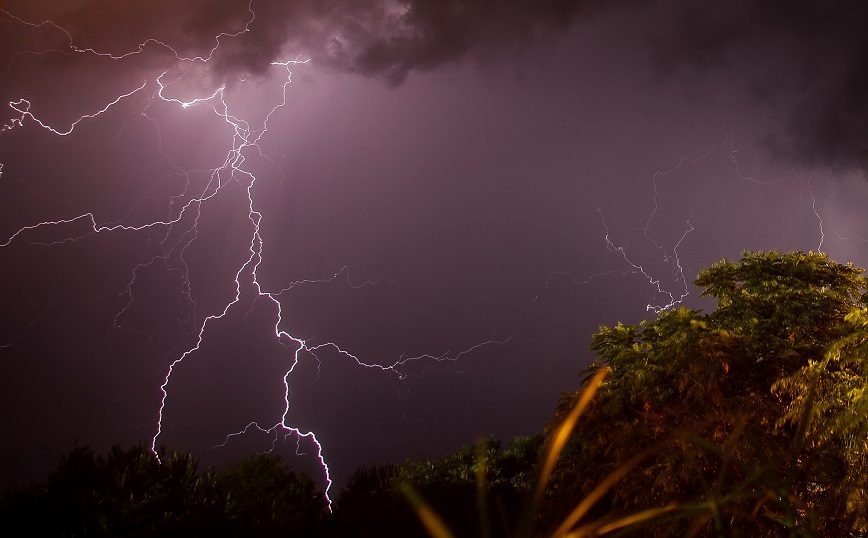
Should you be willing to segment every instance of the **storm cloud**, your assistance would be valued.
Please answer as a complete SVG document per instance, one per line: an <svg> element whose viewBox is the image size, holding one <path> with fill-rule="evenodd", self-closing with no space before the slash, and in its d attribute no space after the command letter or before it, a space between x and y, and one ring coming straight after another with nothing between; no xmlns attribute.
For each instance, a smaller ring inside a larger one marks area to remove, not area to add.
<svg viewBox="0 0 868 538"><path fill-rule="evenodd" d="M9 9L24 20L37 23L49 17L69 31L72 45L119 55L142 48L144 54L165 55L167 46L184 58L215 56L206 68L212 78L222 82L251 75L265 75L273 61L310 59L322 67L381 80L390 87L400 86L413 72L427 72L464 63L517 65L525 51L539 44L553 42L578 23L612 10L633 10L644 23L626 25L614 31L640 37L649 49L662 82L684 84L688 92L707 93L719 75L741 81L744 97L764 103L770 112L786 117L784 131L767 133L765 144L773 158L840 171L868 168L868 53L868 5L854 0L839 2L755 2L741 0L720 5L682 1L661 2L574 0L376 0L359 2L344 0L296 0L289 2L265 0L223 2L213 0L130 2L84 0L75 2L10 3ZM65 37L45 26L46 42L63 49Z"/></svg>
<svg viewBox="0 0 868 538"><path fill-rule="evenodd" d="M868 5L859 1L829 2L802 1L794 2L773 1L765 2L735 1L720 5L683 3L665 18L658 19L661 25L648 29L656 66L663 78L676 78L688 86L711 84L713 74L740 81L746 96L787 117L784 133L769 133L766 144L773 156L795 163L841 171L857 169L868 170L868 35L864 28L868 17Z"/></svg>

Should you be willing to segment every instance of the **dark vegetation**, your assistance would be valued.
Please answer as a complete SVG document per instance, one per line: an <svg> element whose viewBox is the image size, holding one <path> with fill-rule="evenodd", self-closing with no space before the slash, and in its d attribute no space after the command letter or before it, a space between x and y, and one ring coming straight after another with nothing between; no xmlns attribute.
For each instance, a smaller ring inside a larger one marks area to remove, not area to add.
<svg viewBox="0 0 868 538"><path fill-rule="evenodd" d="M190 454L163 452L160 464L145 446L98 455L85 446L71 450L44 482L5 492L0 508L4 535L50 536L587 536L632 534L641 536L860 536L868 532L868 289L861 269L835 263L819 253L746 253L738 263L723 261L701 272L695 284L719 303L710 314L679 308L634 326L601 327L592 343L598 359L583 372L577 392L564 394L544 435L515 439L505 446L490 438L439 459L358 468L330 510L311 478L291 472L277 456L255 455L218 470L200 467Z"/></svg>
<svg viewBox="0 0 868 538"><path fill-rule="evenodd" d="M4 536L282 536L288 535L307 536L316 533L326 509L326 501L310 478L296 474L284 466L277 456L259 455L246 458L228 466L218 472L211 468L200 469L197 459L188 453L162 453L158 462L148 447L140 445L127 450L115 447L106 455L97 455L88 447L77 447L64 456L45 482L7 491L4 495L1 514Z"/></svg>

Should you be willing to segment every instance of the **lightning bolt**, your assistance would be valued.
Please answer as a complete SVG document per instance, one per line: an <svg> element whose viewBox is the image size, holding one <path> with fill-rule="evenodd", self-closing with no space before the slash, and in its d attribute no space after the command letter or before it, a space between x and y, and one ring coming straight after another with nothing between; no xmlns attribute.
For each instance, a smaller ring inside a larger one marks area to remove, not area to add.
<svg viewBox="0 0 868 538"><path fill-rule="evenodd" d="M646 311L657 313L670 309L682 303L690 293L688 280L681 262L678 249L694 228L690 221L694 215L692 208L690 217L684 222L684 228L680 237L669 249L653 237L651 230L655 219L660 209L659 198L660 194L658 182L689 164L697 163L709 157L717 150L732 142L729 135L725 140L695 157L684 156L671 168L657 171L651 176L652 194L652 208L641 230L643 238L652 244L655 249L660 251L663 262L670 265L673 278L679 284L680 290L673 290L665 288L661 278L656 276L640 262L634 260L628 252L628 244L616 244L611 237L611 233L606 221L604 207L597 208L604 234L603 238L608 252L616 254L629 267L625 269L615 269L594 274L584 279L579 279L565 271L558 271L550 274L546 280L545 289L534 297L534 302L546 292L552 279L558 277L567 277L577 286L583 286L598 278L615 274L622 276L637 274L647 281L657 294L669 298L663 303L650 303L646 305Z"/></svg>
<svg viewBox="0 0 868 538"><path fill-rule="evenodd" d="M650 178L651 190L651 210L638 230L643 240L649 243L660 253L659 260L670 267L670 280L675 286L664 284L664 279L630 253L630 244L616 242L607 223L604 206L597 209L603 231L603 240L607 251L616 255L627 267L600 272L581 279L566 271L556 271L550 274L546 280L544 289L534 297L533 302L546 293L553 279L566 278L576 286L584 286L599 278L614 275L622 276L637 275L646 281L656 295L664 297L663 301L647 303L646 311L656 314L673 308L682 304L690 294L691 286L682 263L679 248L695 229L692 221L695 216L695 208L689 207L690 214L683 222L683 228L674 243L666 245L654 237L653 228L660 209L660 182L687 166L699 163L722 151L727 152L737 179L766 186L775 186L791 180L800 181L796 170L791 168L775 179L763 180L742 172L735 140L734 132L730 132L718 143L696 156L683 156L670 168L655 171ZM819 239L816 250L822 253L826 237L826 226L817 206L817 200L811 187L811 176L802 182L811 202L811 211L817 220ZM832 230L839 239L849 239Z"/></svg>
<svg viewBox="0 0 868 538"><path fill-rule="evenodd" d="M232 89L245 84L245 78L210 85L208 89L181 96L180 83L192 78L195 69L211 63L225 42L252 31L256 16L252 0L247 5L247 15L241 30L216 34L204 54L184 55L164 41L150 37L126 51L106 51L77 45L71 32L53 21L27 21L0 8L3 17L26 28L59 33L66 46L17 52L12 62L29 55L77 55L112 62L126 62L147 51L160 50L171 60L141 80L136 79L116 95L64 125L54 124L38 111L36 99L19 96L7 103L12 116L0 126L1 136L13 136L18 130L38 129L59 137L74 137L84 125L93 122L126 105L154 125L160 153L173 170L157 182L180 176L184 181L183 192L169 196L168 214L144 223L131 224L130 212L118 221L106 222L94 211L26 224L0 240L0 249L20 242L48 247L75 242L92 235L149 232L157 245L157 253L149 252L132 270L123 292L127 302L114 314L114 325L125 330L124 318L136 301L134 290L142 272L158 264L180 275L180 288L188 309L185 321L196 325L182 353L173 353L159 384L160 393L151 445L154 455L169 407L173 376L185 361L200 351L219 321L249 303L249 313L257 301L265 301L274 308L270 336L284 348L291 359L282 377L283 407L269 423L247 422L243 427L226 435L216 448L252 431L273 435L272 451L280 440L296 439L296 454L304 454L302 442L313 446L313 455L322 470L327 502L333 478L326 459L327 450L312 431L292 425L291 378L302 361L311 360L319 364L327 352L338 354L357 367L379 372L400 381L421 376L433 369L459 371L460 361L485 346L504 345L511 339L487 339L460 351L437 354L405 354L384 364L363 359L335 342L302 338L282 328L284 307L292 289L343 281L352 289L391 283L383 278L354 282L346 265L327 278L306 278L271 291L260 283L259 269L264 260L265 244L261 228L265 217L254 191L258 182L269 180L254 174L246 162L253 157L269 160L287 178L279 164L259 146L269 132L269 122L287 105L293 70L304 66L309 60L297 58L271 62L271 69L281 73L281 95L260 121L247 120L234 106ZM623 263L624 267L578 279L565 272L552 273L545 283L564 275L580 286L606 275L640 275L663 300L647 304L646 311L658 313L681 304L691 294L680 249L693 231L694 211L683 221L681 234L667 243L654 234L660 208L660 188L665 179L686 166L700 162L718 151L728 151L738 178L772 186L791 177L792 171L769 183L741 173L732 133L700 156L683 157L671 168L657 171L651 176L652 209L639 227L640 240L650 243L671 272L671 286L611 233L603 206L598 208L605 248ZM248 230L244 249L229 285L234 287L230 298L215 311L200 314L191 289L188 249L197 241L204 208L230 185L240 186ZM165 147L155 109L163 105L178 115L201 109L217 118L230 138L221 162L211 169L191 170L175 163ZM819 251L825 245L825 227L812 191L812 208L820 226ZM24 334L0 345L7 348L22 339L43 314L44 310L25 327ZM0 162L0 179L5 170Z"/></svg>
<svg viewBox="0 0 868 538"><path fill-rule="evenodd" d="M230 91L224 83L193 97L172 96L172 87L192 72L194 65L205 65L214 58L224 41L250 31L256 17L251 0L243 30L215 34L213 47L204 55L184 56L164 41L148 38L129 51L118 53L77 46L71 32L53 21L30 22L6 11L0 13L15 23L30 28L59 32L67 42L64 48L24 51L15 55L84 55L120 63L151 48L158 48L170 52L175 65L117 95L98 109L83 114L66 126L53 125L41 117L30 99L22 98L7 102L13 116L0 129L3 134L33 126L61 137L71 137L82 124L95 121L122 103L135 101L136 112L155 125L161 154L173 167L171 174L186 178L184 193L170 197L170 215L166 218L133 225L121 220L104 224L92 210L72 217L47 220L22 226L0 242L0 249L18 242L48 247L77 241L91 235L144 231L153 232L158 239L159 252L135 266L124 291L128 301L114 316L114 326L123 328L122 318L135 301L133 289L142 270L159 263L181 275L181 288L190 311L188 320L199 319L191 290L190 276L185 256L187 250L197 239L202 209L228 185L233 184L243 187L247 221L250 227L245 256L234 274L234 294L218 312L205 315L199 324L191 346L170 362L161 383L155 430L150 445L155 457L157 443L162 433L173 374L184 361L200 350L215 321L225 318L233 309L239 307L248 289L252 289L252 304L259 300L271 302L276 312L272 329L273 336L291 355L291 365L283 376L283 411L272 425L250 422L242 429L228 434L221 445L252 430L273 434L275 441L295 436L299 455L302 439L311 443L323 474L326 498L330 506L331 473L325 457L326 451L313 431L305 431L290 424L290 377L305 354L320 363L318 352L329 349L351 360L358 367L382 371L400 380L422 375L430 368L454 368L463 357L485 346L505 344L509 339L483 341L457 353L404 355L387 365L364 361L334 342L312 344L281 328L283 307L281 296L298 286L321 284L344 278L353 289L392 282L384 278L353 284L346 265L329 278L298 280L277 291L267 291L259 282L258 270L263 260L262 214L257 208L254 187L260 179L244 165L251 154L278 164L262 151L259 144L267 134L270 120L287 104L287 92L292 80L292 69L309 61L298 58L270 63L272 68L286 70L280 99L256 126L235 114L228 98ZM220 119L232 137L222 163L209 170L186 170L174 163L165 151L158 120L149 112L156 102L175 108L178 112L205 107ZM60 231L60 238L36 239L42 231ZM195 188L193 177L205 177L204 187ZM76 233L63 232L69 228L79 229ZM3 345L13 345L19 338Z"/></svg>

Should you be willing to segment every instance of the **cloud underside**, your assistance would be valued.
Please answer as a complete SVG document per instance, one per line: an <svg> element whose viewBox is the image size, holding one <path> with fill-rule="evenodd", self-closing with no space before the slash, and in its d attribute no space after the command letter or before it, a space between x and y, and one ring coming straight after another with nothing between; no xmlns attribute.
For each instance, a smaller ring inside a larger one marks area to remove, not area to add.
<svg viewBox="0 0 868 538"><path fill-rule="evenodd" d="M426 72L466 62L494 63L513 57L542 40L555 39L604 11L619 10L630 14L616 31L644 44L662 80L685 80L702 91L712 91L711 75L731 77L754 100L783 112L788 119L785 131L768 137L767 146L773 155L803 165L842 170L868 170L868 34L864 27L868 5L858 0L831 2L738 0L721 5L683 1L673 2L572 0L262 0L228 2L216 0L156 0L149 2L106 0L58 2L52 19L68 29L76 46L123 53L152 37L170 45L183 56L213 55L208 65L210 76L223 80L266 73L273 62L300 56L332 70L380 79L389 86L398 87L414 72ZM39 17L39 8L47 12L52 1L38 6L8 3L7 12L23 17Z"/></svg>

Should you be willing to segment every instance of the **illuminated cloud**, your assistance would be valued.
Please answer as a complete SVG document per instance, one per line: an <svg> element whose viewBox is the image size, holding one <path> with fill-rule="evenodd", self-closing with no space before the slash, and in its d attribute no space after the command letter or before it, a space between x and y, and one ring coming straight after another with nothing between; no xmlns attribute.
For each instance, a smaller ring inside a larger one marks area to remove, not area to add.
<svg viewBox="0 0 868 538"><path fill-rule="evenodd" d="M246 1L224 2L213 0L126 2L95 0L89 1L10 2L7 9L30 21L52 18L70 31L77 45L121 53L151 38L168 44L185 57L209 56L219 40L221 45L207 69L218 82L250 75L266 76L272 62L290 57L311 58L318 66L379 79L391 87L401 85L410 74L468 62L487 64L521 60L524 50L557 38L580 23L617 8L642 12L643 25L624 26L617 31L644 39L663 78L681 78L691 92L711 92L715 74L743 80L745 95L767 104L771 112L787 116L785 132L768 134L767 146L774 156L808 165L842 170L868 167L868 107L863 96L868 94L868 34L863 30L868 8L863 2L756 2L741 0L721 6L685 2L655 2L571 0L386 0L368 1L332 0L255 0L249 4L256 14L253 21ZM153 41L146 52L156 55L165 54ZM49 39L60 45L56 34Z"/></svg>

